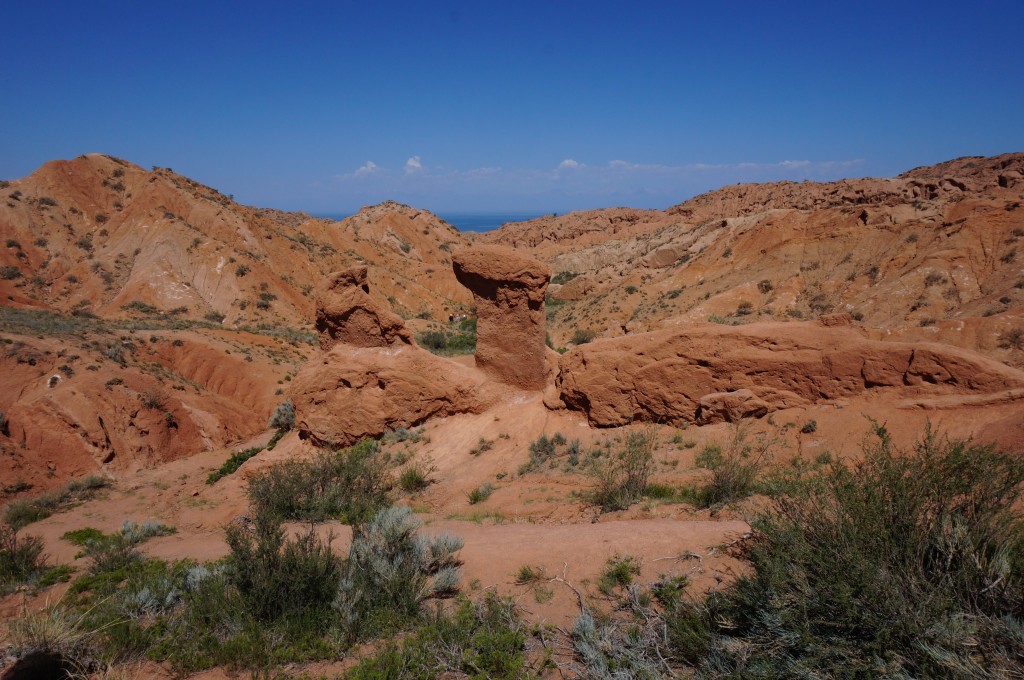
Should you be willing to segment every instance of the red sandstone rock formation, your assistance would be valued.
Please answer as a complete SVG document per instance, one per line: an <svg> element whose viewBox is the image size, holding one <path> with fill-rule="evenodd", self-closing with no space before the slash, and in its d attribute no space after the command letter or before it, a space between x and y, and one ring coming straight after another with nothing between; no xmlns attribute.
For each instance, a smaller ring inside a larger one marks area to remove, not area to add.
<svg viewBox="0 0 1024 680"><path fill-rule="evenodd" d="M366 347L385 346L395 344L413 344L413 338L400 317L382 308L370 297L366 265L331 274L317 287L316 327L320 337L320 346L325 352L339 343Z"/></svg>
<svg viewBox="0 0 1024 680"><path fill-rule="evenodd" d="M545 294L550 278L550 269L544 264L505 248L492 246L478 246L461 251L453 257L455 277L473 293L478 316L476 366L501 382L526 389L543 389L546 383L545 308Z"/></svg>
<svg viewBox="0 0 1024 680"><path fill-rule="evenodd" d="M385 348L360 348L338 344L318 361L314 360L295 378L292 394L300 434L319 444L331 443L348 446L365 437L377 437L391 429L416 426L430 418L483 411L495 401L494 393L480 373L453 361L436 356L416 346L397 346Z"/></svg>
<svg viewBox="0 0 1024 680"><path fill-rule="evenodd" d="M874 342L854 328L835 325L841 318L831 317L826 322L760 323L736 327L706 324L603 340L575 348L561 358L557 386L567 407L585 412L593 425L616 426L639 420L666 422L708 422L707 408L720 415L727 402L758 403L738 398L737 390L748 390L771 410L849 396L878 388L888 388L911 397L1003 392L1024 386L1024 373L972 352L933 343ZM725 408L731 417L742 413L743 409ZM733 393L727 400L722 392Z"/></svg>

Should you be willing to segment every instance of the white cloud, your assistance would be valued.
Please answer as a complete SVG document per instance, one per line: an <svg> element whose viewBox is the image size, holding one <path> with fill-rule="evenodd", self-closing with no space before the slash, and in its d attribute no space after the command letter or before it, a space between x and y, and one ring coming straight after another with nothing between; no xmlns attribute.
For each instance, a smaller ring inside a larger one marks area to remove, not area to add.
<svg viewBox="0 0 1024 680"><path fill-rule="evenodd" d="M359 168L354 172L354 176L362 176L371 175L375 173L381 169L372 161L367 161L365 165Z"/></svg>
<svg viewBox="0 0 1024 680"><path fill-rule="evenodd" d="M604 205L665 206L680 202L699 193L736 183L810 179L826 181L852 175L865 160L782 160L767 162L693 163L673 165L614 159L598 165L589 165L567 157L553 168L487 166L464 169L424 165L420 156L410 156L400 171L390 170L371 161L352 172L334 177L333 192L368 201L377 201L391 198L419 205L440 197L481 205L527 203L538 205L555 205L559 202Z"/></svg>

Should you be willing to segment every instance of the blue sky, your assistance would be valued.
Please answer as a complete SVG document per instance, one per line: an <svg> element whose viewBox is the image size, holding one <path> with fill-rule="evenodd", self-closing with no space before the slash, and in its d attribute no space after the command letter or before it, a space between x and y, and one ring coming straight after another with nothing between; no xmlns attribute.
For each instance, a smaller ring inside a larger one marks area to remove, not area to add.
<svg viewBox="0 0 1024 680"><path fill-rule="evenodd" d="M79 2L5 3L0 50L0 178L22 177L46 161L96 151L120 156L144 166L168 166L250 204L318 212L347 212L389 198L437 211L560 211L610 206L667 207L705 190L736 182L884 176L963 155L985 155L1024 150L1024 3L774 2L450 2L191 2Z"/></svg>

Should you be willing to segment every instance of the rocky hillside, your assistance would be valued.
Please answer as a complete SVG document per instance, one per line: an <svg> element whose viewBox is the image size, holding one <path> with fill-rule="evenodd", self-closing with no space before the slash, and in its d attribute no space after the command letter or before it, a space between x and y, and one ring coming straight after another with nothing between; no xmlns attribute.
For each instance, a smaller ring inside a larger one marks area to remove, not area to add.
<svg viewBox="0 0 1024 680"><path fill-rule="evenodd" d="M0 475L0 487L45 489L98 469L114 473L231 445L262 431L293 375L313 351L314 290L328 272L366 264L373 296L381 307L423 325L469 306L471 295L455 281L449 254L467 242L457 230L432 214L392 202L370 207L339 223L302 214L242 206L221 193L163 167L148 171L120 159L95 154L48 163L24 179L0 182L0 385L0 454L10 460Z"/></svg>
<svg viewBox="0 0 1024 680"><path fill-rule="evenodd" d="M482 239L526 249L549 262L556 273L549 310L552 340L562 346L591 335L616 336L692 321L743 323L758 319L805 319L836 311L847 311L881 337L936 340L981 351L1020 367L1024 319L1024 220L1024 153L988 158L965 158L911 171L896 178L729 186L662 211L606 210L549 217L503 228Z"/></svg>
<svg viewBox="0 0 1024 680"><path fill-rule="evenodd" d="M0 193L0 232L5 246L0 251L0 293L11 302L63 311L87 310L104 318L160 316L238 325L309 325L314 310L310 292L326 273L359 263L371 264L379 276L375 289L399 314L439 315L468 300L454 283L447 252L464 242L458 231L432 214L392 203L371 207L341 222L239 205L230 197L163 167L147 171L126 161L92 153L69 161L49 162L27 178L3 183Z"/></svg>

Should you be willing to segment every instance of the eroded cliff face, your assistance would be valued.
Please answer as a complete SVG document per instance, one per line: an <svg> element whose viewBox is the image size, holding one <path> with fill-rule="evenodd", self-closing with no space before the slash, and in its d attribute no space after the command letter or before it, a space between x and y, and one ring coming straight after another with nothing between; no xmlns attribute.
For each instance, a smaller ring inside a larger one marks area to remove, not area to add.
<svg viewBox="0 0 1024 680"><path fill-rule="evenodd" d="M765 415L774 410L857 396L878 389L890 396L922 403L940 398L970 400L980 395L1013 400L1024 399L1024 373L972 352L933 343L882 342L869 339L864 332L849 325L849 317L827 317L819 322L759 323L736 327L704 324L596 341L568 352L560 359L557 385L562 399L569 408L584 412L594 426L619 426L639 420L666 423L703 423Z"/></svg>

